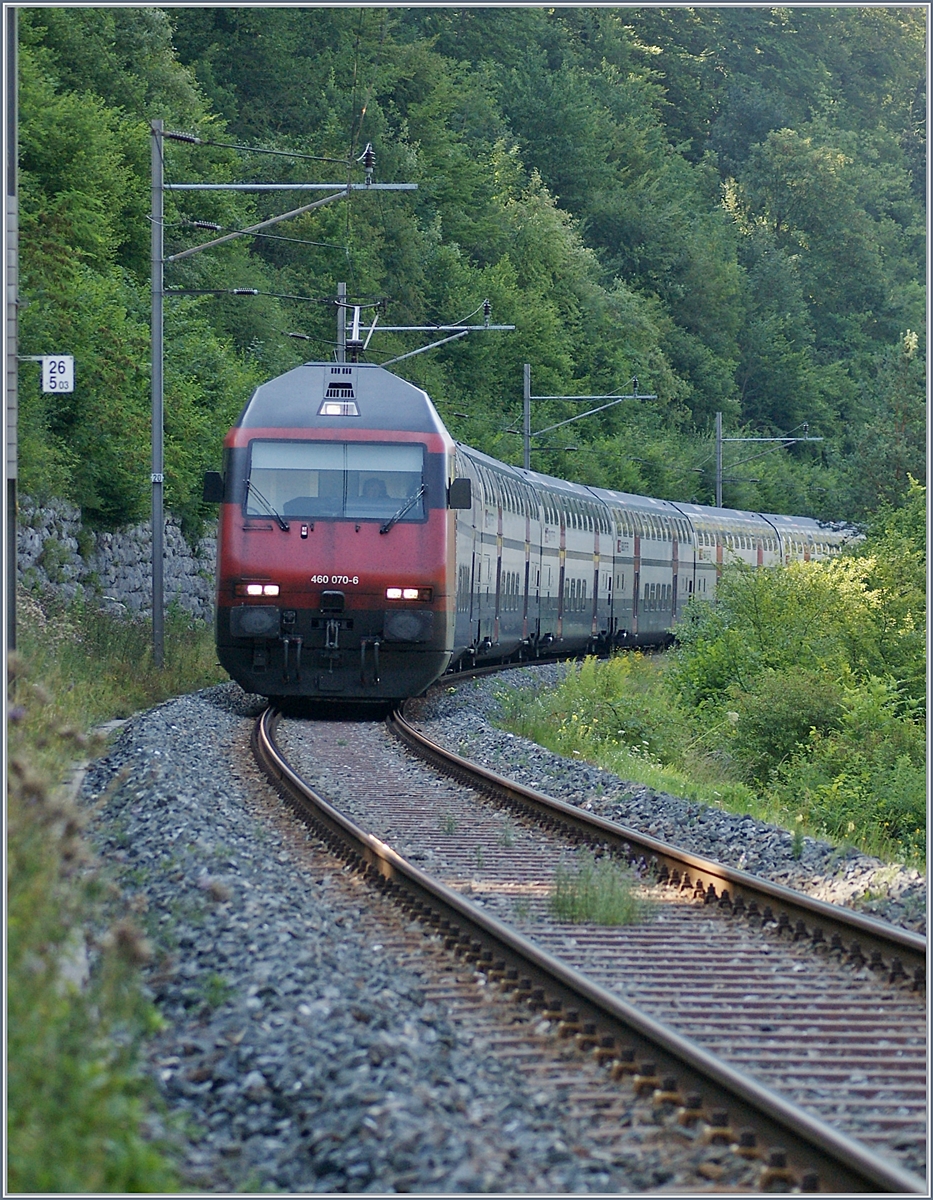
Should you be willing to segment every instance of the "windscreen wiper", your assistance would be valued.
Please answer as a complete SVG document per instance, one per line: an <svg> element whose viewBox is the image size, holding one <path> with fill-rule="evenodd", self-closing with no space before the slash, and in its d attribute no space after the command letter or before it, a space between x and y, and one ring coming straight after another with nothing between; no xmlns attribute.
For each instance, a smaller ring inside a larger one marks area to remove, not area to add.
<svg viewBox="0 0 933 1200"><path fill-rule="evenodd" d="M400 520L426 492L426 485L422 484L420 487L392 517L380 527L380 534L387 534L394 524Z"/></svg>
<svg viewBox="0 0 933 1200"><path fill-rule="evenodd" d="M248 477L245 481L248 492L252 492L266 509L268 514L276 520L279 526L283 531L288 532L290 527L288 523L273 507L251 480Z"/></svg>

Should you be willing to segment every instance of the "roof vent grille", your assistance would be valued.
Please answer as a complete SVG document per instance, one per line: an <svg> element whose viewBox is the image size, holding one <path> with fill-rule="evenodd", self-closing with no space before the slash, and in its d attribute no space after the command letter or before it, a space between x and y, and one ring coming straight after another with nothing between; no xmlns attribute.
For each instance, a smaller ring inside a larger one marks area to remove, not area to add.
<svg viewBox="0 0 933 1200"><path fill-rule="evenodd" d="M324 400L317 414L323 416L359 416L359 411L355 401L354 378L354 370L352 366L337 365L331 367L330 374L325 387Z"/></svg>

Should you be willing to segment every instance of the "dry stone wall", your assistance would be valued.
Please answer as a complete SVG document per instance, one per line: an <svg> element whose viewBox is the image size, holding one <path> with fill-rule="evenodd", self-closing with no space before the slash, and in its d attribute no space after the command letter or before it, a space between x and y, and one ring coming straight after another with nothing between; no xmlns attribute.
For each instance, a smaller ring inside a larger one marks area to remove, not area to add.
<svg viewBox="0 0 933 1200"><path fill-rule="evenodd" d="M151 524L147 522L111 532L96 532L83 527L79 510L65 502L54 501L38 506L28 498L20 498L17 527L18 553L18 581L29 590L56 592L68 600L81 593L91 601L133 615L151 615ZM176 519L168 516L164 536L164 591L166 607L174 603L190 615L209 621L213 618L216 557L216 539L213 528L193 546L186 540Z"/></svg>

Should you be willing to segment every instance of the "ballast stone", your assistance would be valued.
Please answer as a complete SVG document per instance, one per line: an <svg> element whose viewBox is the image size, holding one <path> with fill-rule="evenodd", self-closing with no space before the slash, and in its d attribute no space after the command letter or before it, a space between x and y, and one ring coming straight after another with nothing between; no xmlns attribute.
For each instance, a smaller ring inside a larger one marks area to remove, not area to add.
<svg viewBox="0 0 933 1200"><path fill-rule="evenodd" d="M564 1117L557 1097L534 1100L491 1053L478 1055L432 1001L426 1000L420 982L362 932L359 907L336 880L309 886L290 858L281 835L250 798L230 746L245 746L262 701L229 684L166 703L129 721L111 752L88 769L82 797L98 808L90 828L129 904L139 910L156 955L143 977L167 1025L150 1046L147 1065L173 1113L184 1114L194 1132L184 1160L186 1187L231 1192L249 1178L261 1191L427 1191L594 1192L643 1190L664 1168L656 1150L626 1167L552 1153ZM229 899L213 897L204 879L220 880L230 889Z"/></svg>

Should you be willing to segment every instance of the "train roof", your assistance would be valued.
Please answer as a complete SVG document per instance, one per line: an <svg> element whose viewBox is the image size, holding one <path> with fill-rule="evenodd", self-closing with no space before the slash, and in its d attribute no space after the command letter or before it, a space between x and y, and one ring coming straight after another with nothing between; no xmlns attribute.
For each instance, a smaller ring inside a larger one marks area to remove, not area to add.
<svg viewBox="0 0 933 1200"><path fill-rule="evenodd" d="M694 503L676 502L677 509L693 521L701 524L708 523L727 529L730 524L760 527L763 521L768 521L768 518L758 512L721 507L700 505ZM785 519L795 522L797 518L790 517Z"/></svg>
<svg viewBox="0 0 933 1200"><path fill-rule="evenodd" d="M802 534L817 541L825 541L842 542L860 540L863 536L855 527L839 522L828 522L806 517L771 514L763 514L764 518L781 532Z"/></svg>
<svg viewBox="0 0 933 1200"><path fill-rule="evenodd" d="M576 483L505 463L461 442L456 447L492 471L523 481L533 487L600 501L611 506L621 506L629 510L686 517L692 522L727 529L731 526L761 529L763 523L788 535L792 533L817 540L839 541L859 537L858 531L844 524L822 522L813 518L801 516L765 514L753 511L666 500Z"/></svg>
<svg viewBox="0 0 933 1200"><path fill-rule="evenodd" d="M662 515L675 516L682 515L679 506L672 501L623 492L612 489L593 487L588 490L599 499L612 505L621 506L627 509Z"/></svg>
<svg viewBox="0 0 933 1200"><path fill-rule="evenodd" d="M258 386L238 418L237 426L244 428L328 429L334 426L335 416L344 427L358 419L362 429L446 434L445 426L425 391L379 366L371 364L308 362Z"/></svg>

